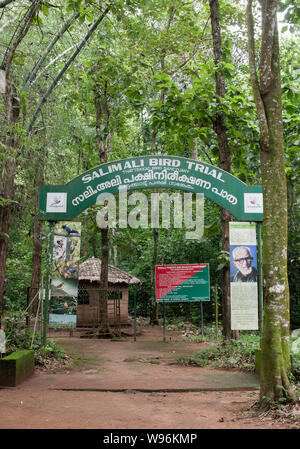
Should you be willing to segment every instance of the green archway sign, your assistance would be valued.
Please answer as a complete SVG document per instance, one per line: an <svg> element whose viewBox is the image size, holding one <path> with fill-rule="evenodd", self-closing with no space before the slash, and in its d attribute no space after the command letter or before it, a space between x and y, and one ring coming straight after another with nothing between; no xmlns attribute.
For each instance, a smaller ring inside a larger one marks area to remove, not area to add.
<svg viewBox="0 0 300 449"><path fill-rule="evenodd" d="M202 193L208 198L230 212L237 220L262 222L263 216L262 186L248 186L236 177L217 167L209 164L191 159L173 156L143 156L115 161L100 165L85 172L64 185L45 185L40 187L40 219L50 221L71 220L81 212L95 203L99 194L106 192L117 195L124 186L129 190L147 188L167 188L181 190L193 193Z"/></svg>
<svg viewBox="0 0 300 449"><path fill-rule="evenodd" d="M261 223L263 219L263 198L261 186L248 186L236 177L217 167L200 161L174 156L157 156L144 156L119 160L100 165L83 173L64 185L45 185L40 187L40 219L49 222L49 234L47 268L47 273L45 285L45 298L48 298L50 289L50 275L54 222L59 221L71 220L83 211L97 202L97 198L100 193L119 194L123 189L166 188L180 190L193 193L200 193L231 213L239 221L252 221L257 222L258 229L259 281L260 310L262 311L262 280L261 257ZM46 340L48 308L48 300L45 300L44 311L43 338L43 345L46 346ZM262 314L260 319L262 323Z"/></svg>

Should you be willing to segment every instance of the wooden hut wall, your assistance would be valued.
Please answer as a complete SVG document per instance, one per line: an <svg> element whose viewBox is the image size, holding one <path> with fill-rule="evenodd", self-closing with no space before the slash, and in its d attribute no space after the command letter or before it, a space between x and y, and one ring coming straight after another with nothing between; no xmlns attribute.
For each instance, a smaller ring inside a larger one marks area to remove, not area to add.
<svg viewBox="0 0 300 449"><path fill-rule="evenodd" d="M99 284L95 283L91 283L88 281L79 281L79 288L84 288L88 294L89 298L88 304L78 304L77 309L77 327L87 327L97 325L100 319L98 301L99 303ZM128 324L128 286L123 284L117 287L110 285L108 286L109 292L121 292L120 307L120 323L124 325ZM115 311L114 300L110 299L108 301L108 319L111 326L115 325Z"/></svg>

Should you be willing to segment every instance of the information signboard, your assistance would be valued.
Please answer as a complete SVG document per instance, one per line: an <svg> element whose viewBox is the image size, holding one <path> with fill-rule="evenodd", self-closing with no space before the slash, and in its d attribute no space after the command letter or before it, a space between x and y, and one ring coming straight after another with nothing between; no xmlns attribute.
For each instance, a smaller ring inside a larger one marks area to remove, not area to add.
<svg viewBox="0 0 300 449"><path fill-rule="evenodd" d="M210 295L209 270L209 264L195 264L173 265L162 265L156 266L156 302L183 302L210 301Z"/></svg>
<svg viewBox="0 0 300 449"><path fill-rule="evenodd" d="M54 232L53 254L52 265L51 296L65 297L77 297L78 293L78 278L80 254L81 224L80 222L74 222L66 221L64 222L59 222L55 225Z"/></svg>
<svg viewBox="0 0 300 449"><path fill-rule="evenodd" d="M230 222L230 270L231 280L230 284L231 306L231 330L254 330L258 329L258 298L257 259L256 236L256 226L254 223L240 222Z"/></svg>

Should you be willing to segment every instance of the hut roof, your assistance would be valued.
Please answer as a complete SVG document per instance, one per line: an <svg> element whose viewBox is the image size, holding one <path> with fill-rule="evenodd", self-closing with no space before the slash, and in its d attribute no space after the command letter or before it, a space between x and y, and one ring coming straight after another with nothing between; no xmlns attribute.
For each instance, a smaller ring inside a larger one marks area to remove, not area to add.
<svg viewBox="0 0 300 449"><path fill-rule="evenodd" d="M91 282L100 281L101 267L101 260L97 258L93 257L88 259L79 265L79 280L88 280ZM108 265L108 283L113 284L141 284L141 281L136 277L130 274L125 271L111 265Z"/></svg>

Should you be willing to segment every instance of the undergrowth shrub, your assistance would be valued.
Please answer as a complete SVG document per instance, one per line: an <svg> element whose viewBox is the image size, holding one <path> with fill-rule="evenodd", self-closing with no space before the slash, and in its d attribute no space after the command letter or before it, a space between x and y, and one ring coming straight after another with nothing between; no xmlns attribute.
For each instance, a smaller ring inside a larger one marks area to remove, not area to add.
<svg viewBox="0 0 300 449"><path fill-rule="evenodd" d="M243 340L233 340L228 344L224 344L223 342L219 342L214 346L198 352L195 355L179 358L178 362L187 365L205 366L210 365L219 368L237 368L241 370L251 371L255 371L255 350L259 348L259 341L255 338Z"/></svg>
<svg viewBox="0 0 300 449"><path fill-rule="evenodd" d="M47 364L54 361L62 362L66 359L66 355L64 349L59 346L54 340L50 339L49 338L45 347L39 347L35 352L36 363L39 365L45 365L45 361L47 360Z"/></svg>
<svg viewBox="0 0 300 449"><path fill-rule="evenodd" d="M27 312L18 311L8 311L2 319L2 323L5 331L6 341L6 353L8 354L23 349L34 349L35 363L39 365L48 365L50 360L60 362L67 358L67 357L63 349L53 340L48 340L46 346L42 347L40 335L38 334L33 335L26 323Z"/></svg>
<svg viewBox="0 0 300 449"><path fill-rule="evenodd" d="M21 349L28 349L31 347L32 337L31 333L26 323L27 312L11 311L6 313L2 320L2 323L5 331L6 341L6 352L11 353Z"/></svg>

